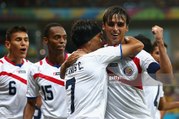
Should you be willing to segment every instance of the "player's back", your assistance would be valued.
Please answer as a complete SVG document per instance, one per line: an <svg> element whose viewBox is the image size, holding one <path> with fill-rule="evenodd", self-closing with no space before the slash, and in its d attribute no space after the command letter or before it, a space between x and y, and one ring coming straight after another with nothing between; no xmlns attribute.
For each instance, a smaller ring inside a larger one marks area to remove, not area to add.
<svg viewBox="0 0 179 119"><path fill-rule="evenodd" d="M29 72L30 67L32 63L24 59L24 63L21 65L16 65L14 64L5 57L4 57L0 59L1 63L0 64L0 118L6 118L17 119L22 118L23 114L23 110L25 106L27 99L26 100L27 82L27 76Z"/></svg>
<svg viewBox="0 0 179 119"><path fill-rule="evenodd" d="M73 66L69 67L67 73L68 73L66 77L65 76L66 83L68 103L70 103L68 110L72 115L69 117L72 119L89 118L89 117L97 119L102 119L104 114L106 105L107 93L107 75L105 71L105 65L101 64L94 59L96 58L90 57L85 57L86 56L79 58L79 59ZM74 99L72 98L74 95Z"/></svg>
<svg viewBox="0 0 179 119"><path fill-rule="evenodd" d="M69 119L80 119L84 118L93 119L104 119L105 112L106 108L107 94L107 75L106 68L109 63L117 59L120 59L121 53L118 47L116 48L111 48L113 49L112 51L115 49L116 51L117 52L111 52L110 48L108 49L98 50L94 52L84 55L77 60L73 65L68 68L66 74L65 78L66 84L66 89L68 105L68 113L70 114Z"/></svg>

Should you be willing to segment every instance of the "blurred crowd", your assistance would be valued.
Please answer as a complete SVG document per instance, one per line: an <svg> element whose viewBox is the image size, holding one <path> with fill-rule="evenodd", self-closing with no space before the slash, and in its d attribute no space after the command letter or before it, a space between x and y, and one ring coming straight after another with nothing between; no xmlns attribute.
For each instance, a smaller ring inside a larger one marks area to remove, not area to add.
<svg viewBox="0 0 179 119"><path fill-rule="evenodd" d="M29 8L34 7L38 7L42 8L47 7L59 8L78 7L107 7L113 4L113 5L116 4L126 7L157 7L164 8L171 7L175 7L179 5L179 0L143 0L82 0L84 1L78 0L42 0L34 0L36 1L28 0L20 0L16 1L8 0L0 0L0 4L1 8L21 7L27 7Z"/></svg>

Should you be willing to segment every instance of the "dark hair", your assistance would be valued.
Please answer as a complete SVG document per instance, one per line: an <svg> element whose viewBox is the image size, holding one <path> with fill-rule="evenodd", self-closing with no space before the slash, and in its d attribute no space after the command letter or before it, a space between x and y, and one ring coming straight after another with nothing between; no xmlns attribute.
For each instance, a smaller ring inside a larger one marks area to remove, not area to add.
<svg viewBox="0 0 179 119"><path fill-rule="evenodd" d="M81 47L81 46L89 41L96 35L100 32L101 32L101 28L99 26L96 21L92 20L84 19L80 19L82 20L78 20L72 25L71 34L71 39L76 46L77 48Z"/></svg>
<svg viewBox="0 0 179 119"><path fill-rule="evenodd" d="M26 27L22 26L14 26L10 28L6 31L6 40L10 41L11 39L12 34L18 32L23 32L28 33L28 29L27 31Z"/></svg>
<svg viewBox="0 0 179 119"><path fill-rule="evenodd" d="M152 44L150 39L145 36L141 34L137 34L139 35L133 36L144 44L144 50L149 53L151 53L152 49Z"/></svg>
<svg viewBox="0 0 179 119"><path fill-rule="evenodd" d="M49 32L51 27L57 27L55 26L63 27L61 24L57 23L50 23L46 25L43 32L43 37L48 37L49 36Z"/></svg>
<svg viewBox="0 0 179 119"><path fill-rule="evenodd" d="M151 52L153 52L156 46L157 48L158 46L156 41L155 40L152 45L152 49ZM168 47L166 43L164 41L164 45L166 49Z"/></svg>
<svg viewBox="0 0 179 119"><path fill-rule="evenodd" d="M126 11L126 10L122 8L119 6L112 6L108 8L104 11L103 19L103 23L105 23L111 20L112 20L112 18L114 14L118 14L119 16L125 20L126 20L126 25L128 26L130 22L130 17Z"/></svg>

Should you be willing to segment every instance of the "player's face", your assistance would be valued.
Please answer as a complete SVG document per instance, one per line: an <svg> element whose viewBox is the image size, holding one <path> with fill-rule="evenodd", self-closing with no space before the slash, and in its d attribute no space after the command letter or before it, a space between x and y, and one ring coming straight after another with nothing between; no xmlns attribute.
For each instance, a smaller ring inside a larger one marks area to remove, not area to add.
<svg viewBox="0 0 179 119"><path fill-rule="evenodd" d="M128 26L126 24L126 19L124 17L117 15L119 14L114 14L112 17L112 19L103 24L103 30L105 31L106 35L109 38L107 39L108 45L117 45L121 43L124 38L125 35L128 30Z"/></svg>
<svg viewBox="0 0 179 119"><path fill-rule="evenodd" d="M159 63L160 63L160 55L159 48L156 46L151 54L155 60ZM168 49L165 48L165 52L168 52L166 50Z"/></svg>
<svg viewBox="0 0 179 119"><path fill-rule="evenodd" d="M11 37L10 41L6 41L5 44L6 46L9 51L9 57L13 59L13 60L16 59L16 60L19 59L24 58L26 57L29 46L29 41L28 34L24 32L15 32L17 33L13 33Z"/></svg>
<svg viewBox="0 0 179 119"><path fill-rule="evenodd" d="M53 53L58 54L64 53L67 42L67 35L65 30L64 29L64 28L57 26L53 27L50 29L49 37L46 41L47 44L49 49L49 52Z"/></svg>

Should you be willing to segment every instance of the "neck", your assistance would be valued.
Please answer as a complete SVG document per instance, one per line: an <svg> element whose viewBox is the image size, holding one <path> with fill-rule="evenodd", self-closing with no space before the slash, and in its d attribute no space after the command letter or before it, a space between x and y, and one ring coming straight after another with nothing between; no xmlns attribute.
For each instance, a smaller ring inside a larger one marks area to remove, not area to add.
<svg viewBox="0 0 179 119"><path fill-rule="evenodd" d="M92 52L89 46L90 45L82 47L76 50L78 51L82 52L81 51L87 54L91 52Z"/></svg>
<svg viewBox="0 0 179 119"><path fill-rule="evenodd" d="M64 62L66 57L65 53L64 53L60 55L54 55L56 56L52 55L48 55L47 57L47 60L54 65L60 65Z"/></svg>
<svg viewBox="0 0 179 119"><path fill-rule="evenodd" d="M13 57L8 54L7 57L8 60L15 64L22 64L23 62L23 58L19 58Z"/></svg>

